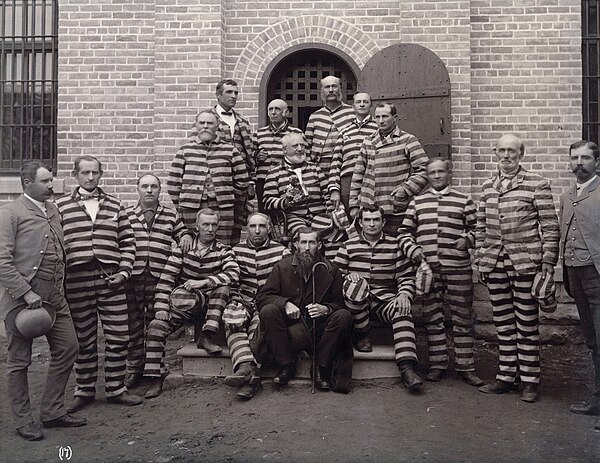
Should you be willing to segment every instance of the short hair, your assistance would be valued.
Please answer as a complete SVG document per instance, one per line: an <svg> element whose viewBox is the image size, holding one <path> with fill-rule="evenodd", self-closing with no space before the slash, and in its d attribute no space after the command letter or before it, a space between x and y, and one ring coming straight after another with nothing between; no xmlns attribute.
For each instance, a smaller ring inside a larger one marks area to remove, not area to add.
<svg viewBox="0 0 600 463"><path fill-rule="evenodd" d="M52 173L52 168L48 165L41 161L37 160L35 161L31 161L23 165L20 172L20 177L21 185L24 189L25 185L25 180L28 180L33 183L36 179L38 170L42 167Z"/></svg>
<svg viewBox="0 0 600 463"><path fill-rule="evenodd" d="M199 118L202 114L210 114L215 120L218 124L218 116L217 116L212 108L207 108L209 109L204 109L198 112L195 118L195 122L197 123Z"/></svg>
<svg viewBox="0 0 600 463"><path fill-rule="evenodd" d="M303 226L296 231L293 236L293 240L294 242L298 242L301 234L315 234L317 238L317 242L320 242L321 240L319 233L309 226Z"/></svg>
<svg viewBox="0 0 600 463"><path fill-rule="evenodd" d="M216 89L216 93L218 94L222 94L225 85L238 86L237 82L235 80L229 79L223 79L217 84Z"/></svg>
<svg viewBox="0 0 600 463"><path fill-rule="evenodd" d="M382 219L385 219L385 214L384 209L380 206L376 204L369 204L361 207L358 212L357 216L358 220L362 220L364 212L379 212L381 215Z"/></svg>
<svg viewBox="0 0 600 463"><path fill-rule="evenodd" d="M396 106L392 103L384 102L378 104L375 109L389 107L390 109L390 113L392 116L396 116L397 115L397 111Z"/></svg>
<svg viewBox="0 0 600 463"><path fill-rule="evenodd" d="M93 161L97 162L100 174L101 173L103 172L102 168L102 164L100 160L94 156L90 155L84 155L77 157L74 162L74 165L73 172L77 173L79 170L80 165L81 161L89 161L93 162Z"/></svg>
<svg viewBox="0 0 600 463"><path fill-rule="evenodd" d="M426 167L435 162L441 162L445 165L448 172L452 172L452 164L450 160L449 159L445 159L438 157L432 157L434 158L429 158L426 164Z"/></svg>
<svg viewBox="0 0 600 463"><path fill-rule="evenodd" d="M268 227L270 231L273 227L271 218L268 215L261 212L252 212L247 218L247 223L249 223L251 218L255 216L259 216L265 219L267 223L267 227Z"/></svg>
<svg viewBox="0 0 600 463"><path fill-rule="evenodd" d="M197 224L201 215L214 216L216 216L219 221L220 221L220 217L217 211L214 210L210 208L202 208L204 209L200 209L196 215L196 222Z"/></svg>
<svg viewBox="0 0 600 463"><path fill-rule="evenodd" d="M155 174L151 173L147 173L142 175L137 179L137 186L139 186L142 178L146 176L151 176L155 178L158 181L159 187L162 187L161 180Z"/></svg>
<svg viewBox="0 0 600 463"><path fill-rule="evenodd" d="M596 160L599 158L600 152L597 144L591 141L585 140L580 140L570 145L569 150L569 155L570 157L572 151L576 149L578 149L582 147L585 147L592 151L593 155Z"/></svg>

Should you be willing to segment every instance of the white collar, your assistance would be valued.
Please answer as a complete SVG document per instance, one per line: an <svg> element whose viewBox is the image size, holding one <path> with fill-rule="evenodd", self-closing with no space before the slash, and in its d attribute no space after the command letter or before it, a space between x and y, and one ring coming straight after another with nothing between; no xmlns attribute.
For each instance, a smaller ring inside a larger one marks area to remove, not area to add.
<svg viewBox="0 0 600 463"><path fill-rule="evenodd" d="M576 186L577 190L581 190L580 191L584 188L590 185L597 177L596 173L593 177L584 183L581 184L577 183Z"/></svg>
<svg viewBox="0 0 600 463"><path fill-rule="evenodd" d="M32 198L32 197L25 193L23 193L25 197L31 201L35 205L43 212L45 212L46 211L46 207L45 202L41 202Z"/></svg>
<svg viewBox="0 0 600 463"><path fill-rule="evenodd" d="M232 117L233 117L233 108L232 108L228 110L224 109L220 104L217 104L216 107L219 113L219 116ZM231 116L222 114L223 112L228 113L226 112L231 112L232 114Z"/></svg>
<svg viewBox="0 0 600 463"><path fill-rule="evenodd" d="M432 187L431 189L435 194L442 195L447 195L450 191L450 185L449 185L441 190L436 190L436 189Z"/></svg>

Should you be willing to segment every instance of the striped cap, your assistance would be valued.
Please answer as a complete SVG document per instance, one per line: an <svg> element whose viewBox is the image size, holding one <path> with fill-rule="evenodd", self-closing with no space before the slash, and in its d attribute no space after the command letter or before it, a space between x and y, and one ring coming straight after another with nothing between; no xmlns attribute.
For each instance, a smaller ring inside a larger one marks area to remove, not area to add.
<svg viewBox="0 0 600 463"><path fill-rule="evenodd" d="M172 291L169 299L171 308L178 311L189 311L197 307L202 307L204 304L204 295L200 292L186 289L184 286L179 286Z"/></svg>
<svg viewBox="0 0 600 463"><path fill-rule="evenodd" d="M546 277L542 278L542 272L539 272L535 275L531 291L532 296L538 301L540 308L543 312L552 313L556 310L557 306L555 281L553 277L550 273L546 273Z"/></svg>
<svg viewBox="0 0 600 463"><path fill-rule="evenodd" d="M323 239L329 242L338 242L344 237L345 231L337 226L333 219L331 214L323 213L325 214L319 214L313 217L311 224L311 228Z"/></svg>
<svg viewBox="0 0 600 463"><path fill-rule="evenodd" d="M421 296L427 294L431 291L433 280L433 273L430 267L423 258L416 273L416 278L415 282L416 286L416 295Z"/></svg>
<svg viewBox="0 0 600 463"><path fill-rule="evenodd" d="M362 303L366 301L369 295L369 286L367 282L364 278L359 278L358 282L353 282L349 279L345 277L343 284L343 294L346 299L351 302L358 303Z"/></svg>

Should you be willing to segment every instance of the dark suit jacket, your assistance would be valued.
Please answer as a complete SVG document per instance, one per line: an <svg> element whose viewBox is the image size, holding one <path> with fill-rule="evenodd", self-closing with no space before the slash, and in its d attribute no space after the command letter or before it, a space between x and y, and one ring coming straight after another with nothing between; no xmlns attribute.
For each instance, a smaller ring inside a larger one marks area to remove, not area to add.
<svg viewBox="0 0 600 463"><path fill-rule="evenodd" d="M58 238L64 255L63 233L59 213L54 204L46 202L47 218L39 208L23 195L14 201L0 208L0 319L4 319L7 313L14 307L23 301L21 297L31 289L30 282L36 274L47 248L52 228Z"/></svg>

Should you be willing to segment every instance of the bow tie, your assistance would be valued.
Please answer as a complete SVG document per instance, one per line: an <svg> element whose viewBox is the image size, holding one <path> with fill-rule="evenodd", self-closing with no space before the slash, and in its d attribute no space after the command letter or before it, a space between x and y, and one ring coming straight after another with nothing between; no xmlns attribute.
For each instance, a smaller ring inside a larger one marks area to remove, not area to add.
<svg viewBox="0 0 600 463"><path fill-rule="evenodd" d="M80 194L78 197L78 199L84 201L92 199L98 199L100 198L100 194L98 193L93 193L89 194Z"/></svg>
<svg viewBox="0 0 600 463"><path fill-rule="evenodd" d="M233 112L231 111L221 111L221 114L224 115L229 116L233 116Z"/></svg>

